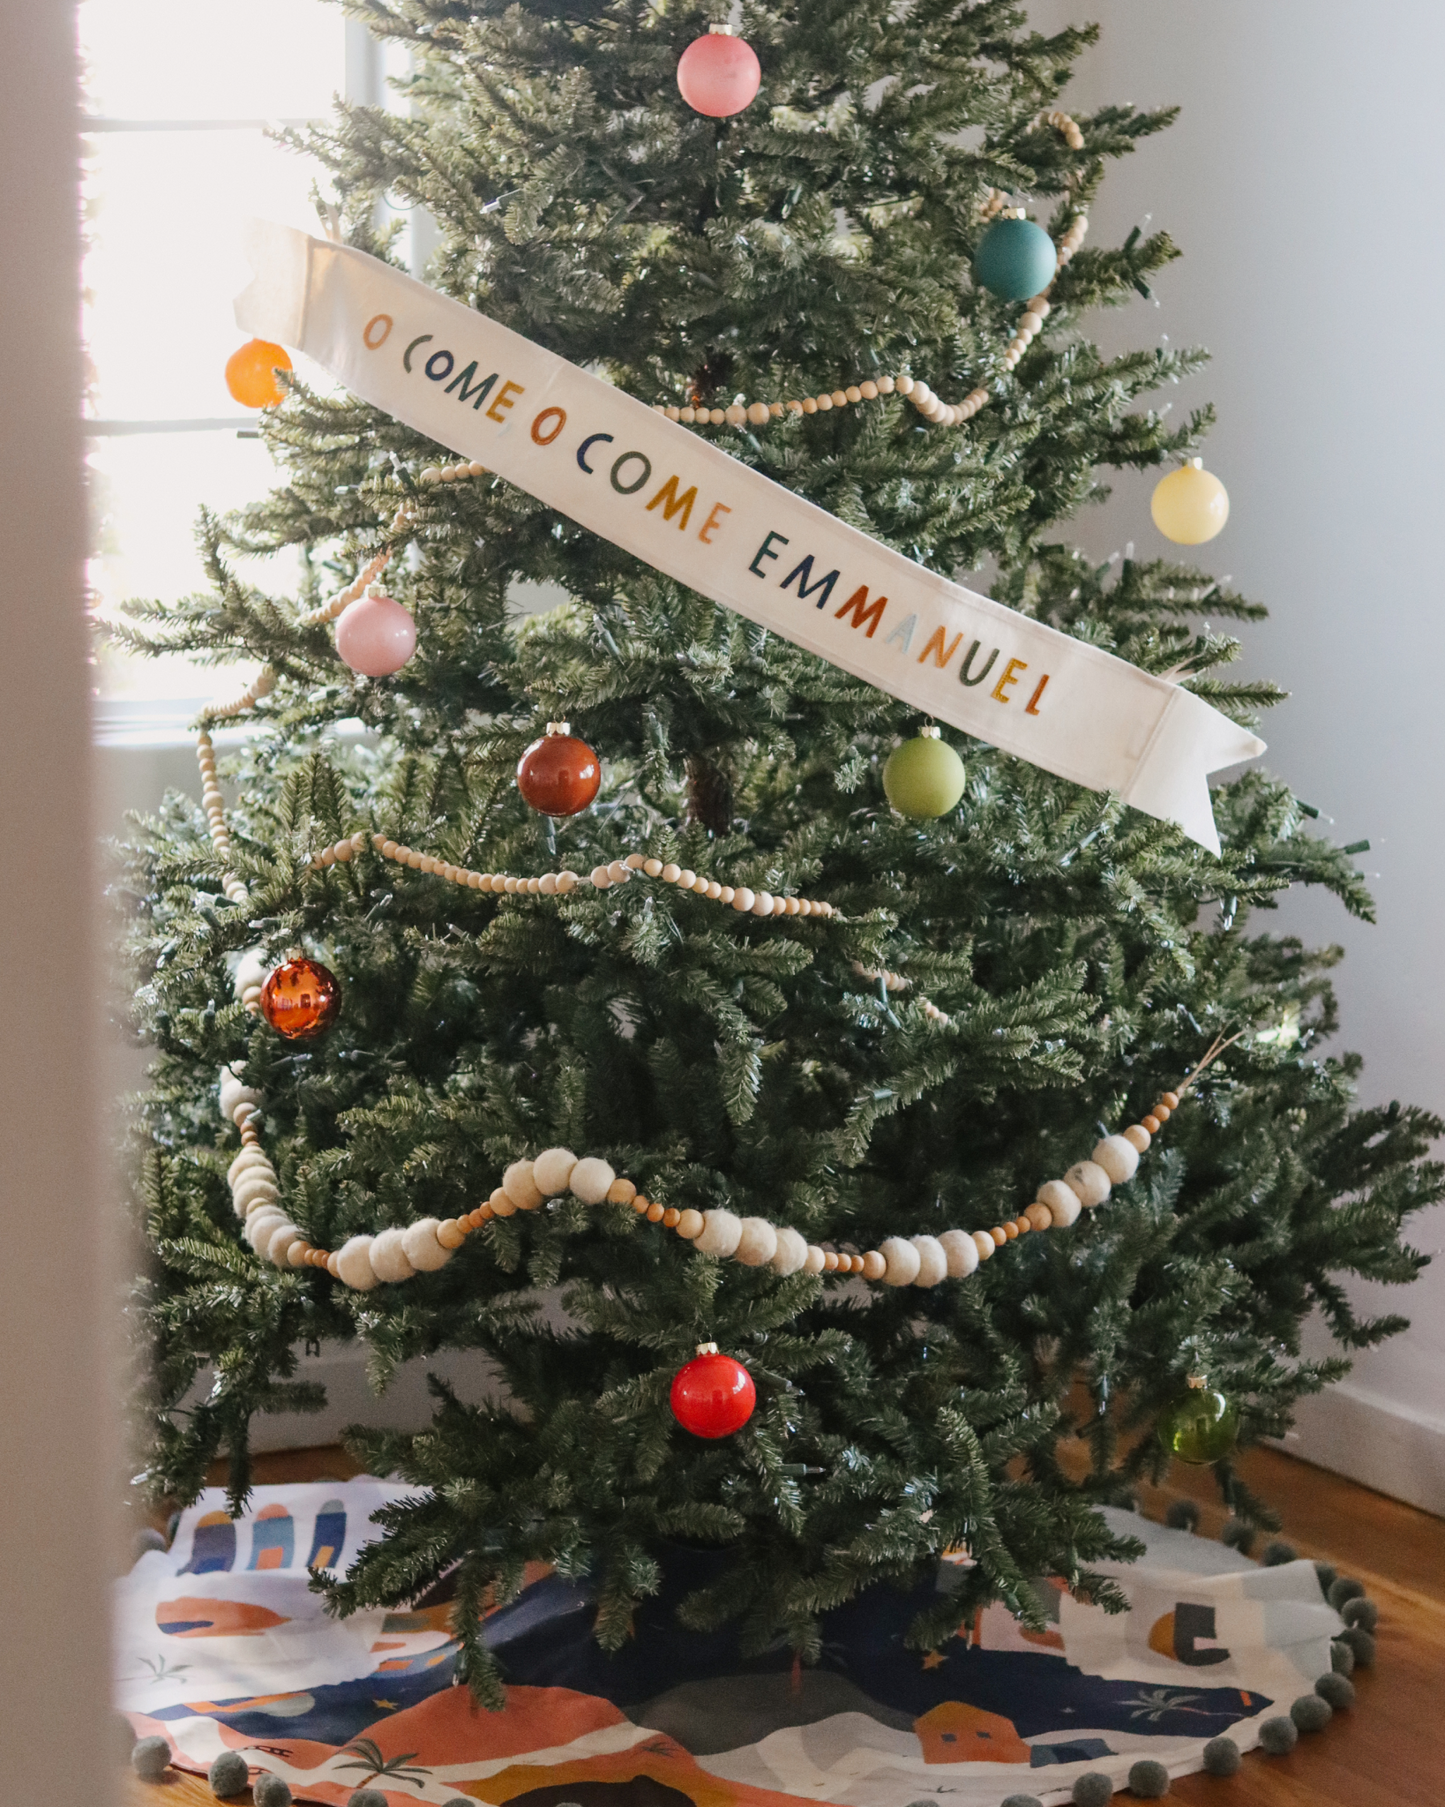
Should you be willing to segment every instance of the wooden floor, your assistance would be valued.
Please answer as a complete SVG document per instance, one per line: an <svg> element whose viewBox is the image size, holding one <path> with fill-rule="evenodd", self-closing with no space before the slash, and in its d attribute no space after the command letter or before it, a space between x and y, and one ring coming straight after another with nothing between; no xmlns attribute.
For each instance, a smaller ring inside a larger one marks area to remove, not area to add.
<svg viewBox="0 0 1445 1807"><path fill-rule="evenodd" d="M1445 1522L1271 1450L1253 1450L1241 1460L1241 1471L1248 1484L1282 1514L1285 1535L1304 1556L1329 1559L1344 1573L1358 1577L1380 1609L1377 1667L1356 1673L1358 1704L1320 1734L1304 1738L1286 1759L1251 1753L1233 1781L1194 1775L1176 1783L1170 1798L1193 1807L1445 1807ZM263 1484L350 1477L357 1469L341 1449L319 1449L257 1457L256 1481ZM1202 1506L1201 1534L1217 1535L1225 1515L1214 1501L1211 1475L1175 1464L1166 1490L1145 1489L1141 1503L1148 1516L1159 1518L1172 1500L1190 1493ZM170 1771L168 1781L153 1786L129 1777L128 1807L217 1807L205 1781Z"/></svg>

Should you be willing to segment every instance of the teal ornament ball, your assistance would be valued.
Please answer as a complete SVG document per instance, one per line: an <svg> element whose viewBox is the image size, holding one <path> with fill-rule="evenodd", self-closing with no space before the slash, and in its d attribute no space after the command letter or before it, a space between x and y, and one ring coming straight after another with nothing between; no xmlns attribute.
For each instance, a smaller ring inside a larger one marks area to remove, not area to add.
<svg viewBox="0 0 1445 1807"><path fill-rule="evenodd" d="M1042 292L1053 279L1057 268L1057 251L1049 234L1035 223L1024 219L1011 218L995 220L985 232L978 247L974 269L977 283L1005 301L1025 301Z"/></svg>
<svg viewBox="0 0 1445 1807"><path fill-rule="evenodd" d="M1227 1457L1234 1449L1238 1426L1238 1409L1227 1396L1215 1389L1190 1387L1184 1395L1165 1410L1158 1422L1158 1434L1165 1448L1183 1462L1200 1465L1214 1463Z"/></svg>
<svg viewBox="0 0 1445 1807"><path fill-rule="evenodd" d="M963 793L966 779L964 764L955 750L941 739L938 728L923 730L919 735L896 748L884 765L883 782L888 801L899 814L915 818L935 818L945 815L957 805Z"/></svg>

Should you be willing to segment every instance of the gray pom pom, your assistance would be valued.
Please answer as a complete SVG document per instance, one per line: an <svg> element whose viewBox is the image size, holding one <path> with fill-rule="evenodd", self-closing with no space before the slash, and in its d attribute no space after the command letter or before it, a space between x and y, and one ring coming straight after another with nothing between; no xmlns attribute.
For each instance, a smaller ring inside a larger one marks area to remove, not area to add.
<svg viewBox="0 0 1445 1807"><path fill-rule="evenodd" d="M1339 1611L1347 1601L1364 1597L1366 1589L1359 1580L1342 1576L1336 1578L1328 1587L1326 1596L1330 1605Z"/></svg>
<svg viewBox="0 0 1445 1807"><path fill-rule="evenodd" d="M1227 1546L1237 1550L1241 1554L1248 1555L1255 1538L1254 1528L1241 1519L1232 1516L1226 1520L1221 1532L1221 1541Z"/></svg>
<svg viewBox="0 0 1445 1807"><path fill-rule="evenodd" d="M1157 1760L1141 1759L1131 1766L1128 1779L1130 1791L1136 1796L1147 1799L1158 1799L1169 1793L1170 1779L1167 1768Z"/></svg>
<svg viewBox="0 0 1445 1807"><path fill-rule="evenodd" d="M1263 1722L1259 1730L1259 1743L1261 1748L1271 1755L1285 1755L1294 1749L1298 1741L1299 1733L1293 1721L1289 1717L1277 1716Z"/></svg>
<svg viewBox="0 0 1445 1807"><path fill-rule="evenodd" d="M270 1772L262 1772L257 1778L253 1786L254 1807L291 1807L292 1791L284 1779Z"/></svg>
<svg viewBox="0 0 1445 1807"><path fill-rule="evenodd" d="M1358 1626L1367 1632L1374 1633L1379 1622L1379 1607L1372 1601L1362 1596L1346 1601L1341 1610L1341 1615L1348 1626Z"/></svg>
<svg viewBox="0 0 1445 1807"><path fill-rule="evenodd" d="M1314 1565L1322 1593L1327 1594L1329 1588L1337 1577L1338 1572L1333 1565L1320 1561L1315 1561Z"/></svg>
<svg viewBox="0 0 1445 1807"><path fill-rule="evenodd" d="M238 1795L248 1787L249 1769L245 1759L237 1750L225 1750L212 1760L208 1773L208 1781L213 1793L222 1798Z"/></svg>
<svg viewBox="0 0 1445 1807"><path fill-rule="evenodd" d="M348 1801L348 1807L388 1807L384 1793L380 1790L364 1787L353 1792Z"/></svg>
<svg viewBox="0 0 1445 1807"><path fill-rule="evenodd" d="M1375 1662L1376 1646L1373 1635L1359 1626L1349 1626L1341 1633L1336 1641L1348 1647L1352 1652L1356 1666L1363 1668L1372 1668Z"/></svg>
<svg viewBox="0 0 1445 1807"><path fill-rule="evenodd" d="M1102 1772L1087 1772L1074 1780L1071 1797L1074 1807L1109 1807L1114 1791L1112 1777Z"/></svg>
<svg viewBox="0 0 1445 1807"><path fill-rule="evenodd" d="M171 1761L171 1748L168 1739L163 1736L155 1735L146 1737L135 1743L130 1759L136 1775L147 1781L157 1781L163 1776Z"/></svg>
<svg viewBox="0 0 1445 1807"><path fill-rule="evenodd" d="M1001 1807L1042 1807L1041 1803L1036 1796L1018 1793L1006 1797L1001 1804Z"/></svg>
<svg viewBox="0 0 1445 1807"><path fill-rule="evenodd" d="M1202 1755L1204 1768L1208 1774L1219 1777L1232 1777L1240 1770L1242 1757L1238 1746L1231 1737L1220 1736L1210 1740L1204 1747Z"/></svg>
<svg viewBox="0 0 1445 1807"><path fill-rule="evenodd" d="M1344 1676L1352 1675L1355 1666L1355 1656L1353 1650L1338 1637L1331 1642L1331 1659L1333 1671Z"/></svg>
<svg viewBox="0 0 1445 1807"><path fill-rule="evenodd" d="M1200 1520L1200 1508L1191 1498L1174 1501L1167 1509L1164 1522L1169 1527L1191 1532L1196 1529Z"/></svg>
<svg viewBox="0 0 1445 1807"><path fill-rule="evenodd" d="M1298 1551L1286 1541L1276 1539L1267 1543L1262 1554L1263 1566L1280 1566L1298 1560Z"/></svg>
<svg viewBox="0 0 1445 1807"><path fill-rule="evenodd" d="M1344 1710L1354 1705L1356 1695L1353 1683L1344 1675L1332 1672L1318 1678L1315 1684L1315 1692L1335 1710Z"/></svg>
<svg viewBox="0 0 1445 1807"><path fill-rule="evenodd" d="M1333 1712L1329 1703L1316 1692L1297 1698L1291 1705L1290 1716L1296 1727L1302 1732L1311 1733L1323 1730L1333 1717Z"/></svg>
<svg viewBox="0 0 1445 1807"><path fill-rule="evenodd" d="M156 1529L146 1526L136 1532L132 1541L133 1560L137 1561L144 1555L152 1551L165 1551L168 1546L165 1537Z"/></svg>

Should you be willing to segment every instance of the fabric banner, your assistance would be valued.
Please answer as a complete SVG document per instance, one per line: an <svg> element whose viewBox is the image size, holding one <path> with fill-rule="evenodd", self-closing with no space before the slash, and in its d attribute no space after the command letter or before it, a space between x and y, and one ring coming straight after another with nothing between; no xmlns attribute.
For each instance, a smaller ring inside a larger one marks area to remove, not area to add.
<svg viewBox="0 0 1445 1807"><path fill-rule="evenodd" d="M1199 844L1218 852L1207 774L1263 752L1264 743L1182 688L933 573L742 464L705 439L515 332L355 249L266 222L250 223L246 247L257 275L234 309L241 329L304 352L366 401L489 470L676 580L957 729L1087 788L1112 792L1149 815L1175 821Z"/></svg>
<svg viewBox="0 0 1445 1807"><path fill-rule="evenodd" d="M638 1609L627 1645L610 1655L591 1636L597 1601L583 1585L531 1564L522 1593L486 1617L486 1638L504 1670L504 1710L480 1710L457 1679L448 1582L404 1608L332 1620L307 1584L307 1567L344 1569L383 1502L416 1490L363 1480L255 1489L250 1512L232 1522L217 1490L184 1513L171 1549L146 1553L118 1587L116 1700L138 1735L166 1735L178 1765L201 1773L227 1747L286 1779L298 1801L341 1807L360 1785L381 1790L392 1807L467 1798L500 1807L884 1807L996 1807L1011 1794L1066 1804L1078 1775L1103 1770L1123 1789L1131 1763L1153 1757L1178 1776L1200 1769L1205 1742L1224 1733L1249 1750L1263 1720L1281 1714L1331 1666L1330 1640L1342 1627L1307 1560L1262 1569L1222 1545L1109 1509L1110 1528L1140 1537L1148 1551L1135 1565L1105 1565L1131 1602L1124 1615L1081 1604L1053 1581L1036 1582L1047 1628L1027 1631L998 1604L966 1618L939 1652L925 1654L906 1646L909 1623L959 1576L947 1558L911 1591L879 1586L825 1616L819 1665L795 1670L786 1647L746 1658L732 1626L708 1634L682 1629L675 1609L688 1592L716 1581L727 1552L679 1548L663 1558L663 1588Z"/></svg>

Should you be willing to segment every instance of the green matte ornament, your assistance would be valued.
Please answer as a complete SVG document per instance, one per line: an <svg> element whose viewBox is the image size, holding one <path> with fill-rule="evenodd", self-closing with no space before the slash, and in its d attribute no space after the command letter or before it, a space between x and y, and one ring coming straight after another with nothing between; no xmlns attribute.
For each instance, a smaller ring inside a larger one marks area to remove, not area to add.
<svg viewBox="0 0 1445 1807"><path fill-rule="evenodd" d="M1005 301L1027 301L1042 292L1053 279L1057 268L1057 251L1048 233L1034 222L1016 218L996 219L983 234L975 259L974 274L979 284Z"/></svg>
<svg viewBox="0 0 1445 1807"><path fill-rule="evenodd" d="M1216 1389L1191 1384L1187 1392L1160 1415L1157 1428L1160 1440L1173 1455L1186 1463L1204 1465L1222 1460L1234 1450L1238 1426L1238 1410L1232 1401Z"/></svg>
<svg viewBox="0 0 1445 1807"><path fill-rule="evenodd" d="M950 812L960 800L966 783L964 764L955 750L941 739L940 730L934 726L923 727L919 735L896 748L885 764L883 775L884 790L892 807L902 815L915 818L937 818Z"/></svg>

